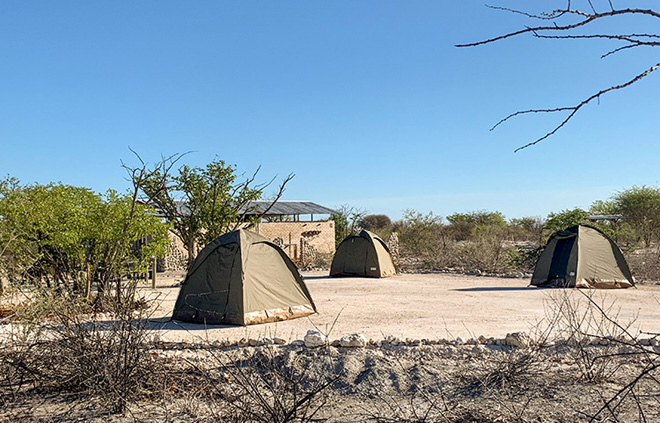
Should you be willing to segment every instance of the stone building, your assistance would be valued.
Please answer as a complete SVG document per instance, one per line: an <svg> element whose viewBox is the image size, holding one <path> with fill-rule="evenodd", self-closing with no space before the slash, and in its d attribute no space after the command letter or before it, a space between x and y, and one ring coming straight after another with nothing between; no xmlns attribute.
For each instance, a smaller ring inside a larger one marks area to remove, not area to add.
<svg viewBox="0 0 660 423"><path fill-rule="evenodd" d="M272 205L268 201L250 203L248 214L260 214L264 212L262 220L252 230L264 236L280 246L294 262L301 263L311 262L316 254L333 254L335 250L335 228L334 221L328 219L336 211L312 202L288 201L279 201Z"/></svg>
<svg viewBox="0 0 660 423"><path fill-rule="evenodd" d="M334 221L328 219L336 211L312 202L290 201L278 201L273 204L268 201L256 201L249 204L243 213L247 216L263 214L261 221L249 229L262 235L281 247L296 264L307 264L313 261L319 254L332 255L335 251L335 228ZM160 261L162 270L185 270L187 254L181 241L171 232L170 251L166 257Z"/></svg>

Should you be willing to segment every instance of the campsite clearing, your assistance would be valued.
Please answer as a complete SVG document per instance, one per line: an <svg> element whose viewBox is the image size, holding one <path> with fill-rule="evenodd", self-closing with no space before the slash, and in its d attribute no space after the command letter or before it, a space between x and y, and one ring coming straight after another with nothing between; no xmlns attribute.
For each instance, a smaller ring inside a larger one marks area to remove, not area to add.
<svg viewBox="0 0 660 423"><path fill-rule="evenodd" d="M301 339L310 328L330 333L332 339L353 333L362 333L368 338L377 340L389 335L406 339L453 339L459 336L466 338L482 336L503 338L507 333L534 331L548 325L543 321L553 308L553 301L561 301L563 294L576 301L587 300L584 294L590 295L596 303L610 309L609 315L624 324L634 322L631 327L632 331L660 332L660 286L641 284L634 288L613 290L559 289L528 287L529 279L485 277L439 273L417 274L401 274L385 279L361 278L332 278L325 272L304 272L305 280L319 313L308 317L248 327L194 324L169 321L179 289L178 283L183 279L183 274L160 277L157 290L142 288L141 292L145 297L159 300L151 320L159 330L160 339L168 341L229 340L278 336L288 340Z"/></svg>

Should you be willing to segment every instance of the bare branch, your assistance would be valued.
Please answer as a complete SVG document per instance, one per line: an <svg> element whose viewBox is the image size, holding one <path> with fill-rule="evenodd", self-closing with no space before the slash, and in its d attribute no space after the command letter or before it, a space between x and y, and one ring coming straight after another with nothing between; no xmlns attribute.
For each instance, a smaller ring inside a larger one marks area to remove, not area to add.
<svg viewBox="0 0 660 423"><path fill-rule="evenodd" d="M565 14L570 14L578 16L584 19L575 23L564 25L555 25L533 26L488 39L476 42L463 44L457 44L456 47L472 47L491 43L524 34L548 31L567 31L585 26L597 20L622 15L645 15L660 19L660 13L653 10L645 9L627 9L613 10L608 12L591 14L574 10L557 10L544 17L533 15L511 9L499 8L513 13L519 13L536 19L553 20Z"/></svg>
<svg viewBox="0 0 660 423"><path fill-rule="evenodd" d="M527 26L522 29L480 41L456 45L456 47L473 47L492 43L525 34L529 34L536 38L562 40L597 39L622 42L626 44L613 48L600 56L602 58L637 47L660 47L660 35L648 33L629 33L611 34L605 33L583 34L576 34L573 30L586 27L593 22L600 21L620 16L643 16L660 19L660 12L650 9L631 8L615 9L611 0L608 0L609 10L598 12L592 0L587 0L588 7L586 11L572 8L571 1L567 0L566 7L562 9L556 9L546 13L536 14L510 8L486 5L491 9L503 11L524 16L532 19L551 23ZM606 93L628 87L656 70L660 63L640 73L627 82L609 87L587 97L575 106L552 108L523 110L510 114L495 124L491 130L512 118L523 114L568 112L568 116L550 131L543 136L515 150L518 151L544 140L553 135L570 121L581 108ZM557 21L563 17L574 17L573 22L565 21L561 24Z"/></svg>
<svg viewBox="0 0 660 423"><path fill-rule="evenodd" d="M538 113L550 113L564 111L570 111L569 115L558 125L552 130L536 140L514 150L515 152L536 144L554 134L560 129L583 107L595 99L601 98L600 96L609 92L625 88L635 83L656 70L660 67L660 63L659 62L645 71L637 75L627 82L601 90L582 101L575 106L569 107L564 107L552 109L534 109L516 112L506 117L496 124L491 130L498 126L502 123L515 116L523 114Z"/></svg>

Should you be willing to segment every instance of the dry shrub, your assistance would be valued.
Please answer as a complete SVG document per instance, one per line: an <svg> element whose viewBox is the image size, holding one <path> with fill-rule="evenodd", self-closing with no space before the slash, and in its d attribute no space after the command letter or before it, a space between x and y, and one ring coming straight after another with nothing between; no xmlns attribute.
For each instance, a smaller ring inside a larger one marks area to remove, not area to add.
<svg viewBox="0 0 660 423"><path fill-rule="evenodd" d="M454 412L456 404L449 400L444 391L446 382L433 372L428 371L427 367L421 363L405 364L398 359L393 363L394 369L380 368L374 368L362 377L364 385L361 389L361 394L364 398L361 405L360 420L380 423L395 422L405 423L446 422L460 421Z"/></svg>
<svg viewBox="0 0 660 423"><path fill-rule="evenodd" d="M549 330L565 346L566 351L578 367L583 379L590 382L601 383L610 380L621 366L621 360L612 360L620 351L622 346L631 345L635 342L628 330L633 322L619 323L618 311L614 308L614 303L605 304L603 300L596 300L594 291L570 290L556 290L548 298L548 305L546 309L547 319L550 323Z"/></svg>
<svg viewBox="0 0 660 423"><path fill-rule="evenodd" d="M188 361L199 375L196 383L200 387L199 391L205 393L204 402L211 414L220 421L235 422L273 422L277 423L294 422L309 422L322 420L320 415L323 411L327 412L328 390L338 377L335 371L332 359L325 349L321 349L311 357L289 351L277 351L273 348L263 347L252 354L248 351L218 351L206 347L202 365Z"/></svg>
<svg viewBox="0 0 660 423"><path fill-rule="evenodd" d="M604 300L596 299L593 291L585 292L581 290L574 297L575 291L562 290L550 297L549 318L551 329L562 342L564 349L573 359L583 379L591 383L600 383L609 381L622 383L623 386L612 395L600 395L601 405L590 417L590 421L620 421L625 409L634 410L639 421L649 421L646 416L652 410L647 402L641 401L642 397L656 398L660 390L660 383L657 374L660 364L660 354L657 348L643 345L636 334L629 330L634 321L622 322L613 303L606 304ZM633 364L637 370L632 377L626 375L625 367Z"/></svg>
<svg viewBox="0 0 660 423"><path fill-rule="evenodd" d="M660 251L656 248L649 249L643 249L627 253L626 258L630 266L631 270L637 281L651 281L656 282L660 281Z"/></svg>
<svg viewBox="0 0 660 423"><path fill-rule="evenodd" d="M12 393L14 397L19 394L27 394L26 389L33 388L46 392L68 393L87 401L91 399L103 409L112 412L125 412L129 404L142 398L158 384L155 379L159 373L158 363L148 350L151 333L146 327L147 317L144 312L136 311L131 307L116 305L110 321L95 321L95 316L85 313L89 309L87 303L58 295L43 294L33 296L30 306L17 315L17 319L5 333L0 351L2 355L2 388Z"/></svg>
<svg viewBox="0 0 660 423"><path fill-rule="evenodd" d="M309 270L318 269L329 270L331 266L332 261L334 254L332 253L324 253L316 251L311 257L306 257L300 264L301 270Z"/></svg>
<svg viewBox="0 0 660 423"><path fill-rule="evenodd" d="M491 273L500 273L510 270L510 257L500 237L494 234L481 234L476 236L474 240L459 242L455 245L454 252L456 263L453 267L461 266L463 271L477 271Z"/></svg>

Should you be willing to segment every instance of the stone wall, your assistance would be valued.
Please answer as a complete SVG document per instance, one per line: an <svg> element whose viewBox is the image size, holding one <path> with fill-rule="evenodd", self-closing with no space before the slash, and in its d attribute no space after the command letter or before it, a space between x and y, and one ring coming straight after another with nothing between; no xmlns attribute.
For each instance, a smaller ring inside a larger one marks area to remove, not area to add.
<svg viewBox="0 0 660 423"><path fill-rule="evenodd" d="M295 261L300 261L311 254L319 253L334 254L335 250L335 225L334 221L329 220L325 221L272 222L262 222L257 224L253 230L277 244Z"/></svg>
<svg viewBox="0 0 660 423"><path fill-rule="evenodd" d="M187 268L187 253L181 240L170 230L168 234L169 240L169 249L167 254L163 258L158 260L158 271L185 271Z"/></svg>
<svg viewBox="0 0 660 423"><path fill-rule="evenodd" d="M293 260L299 263L312 261L318 253L327 254L335 254L335 224L333 220L321 221L275 222L260 222L252 230L262 235L281 247L289 256ZM158 262L159 271L174 271L187 270L187 253L180 239L170 232L170 246L168 254Z"/></svg>

